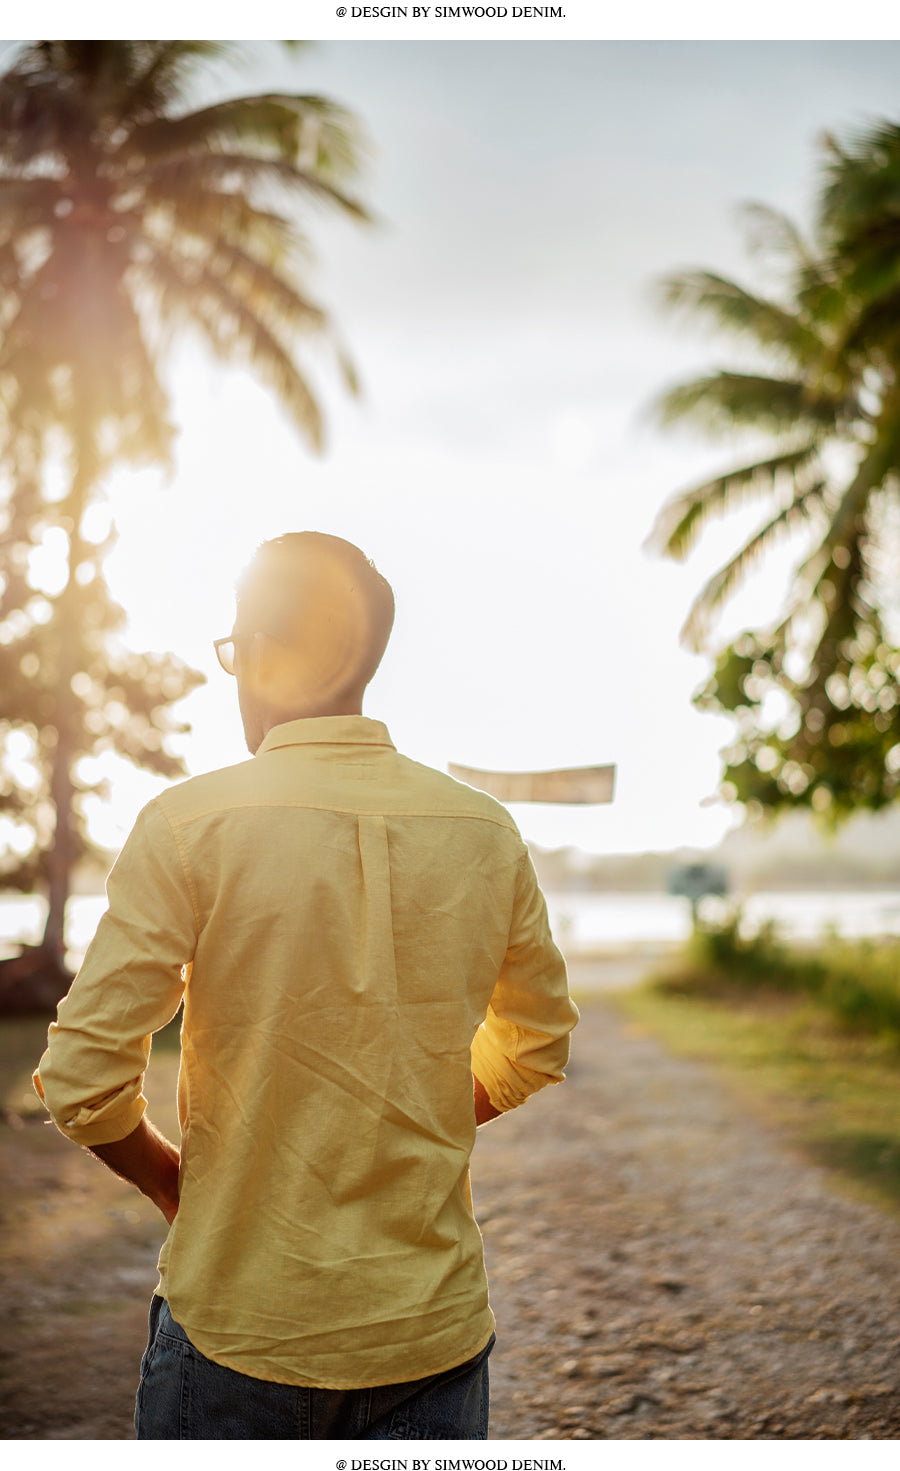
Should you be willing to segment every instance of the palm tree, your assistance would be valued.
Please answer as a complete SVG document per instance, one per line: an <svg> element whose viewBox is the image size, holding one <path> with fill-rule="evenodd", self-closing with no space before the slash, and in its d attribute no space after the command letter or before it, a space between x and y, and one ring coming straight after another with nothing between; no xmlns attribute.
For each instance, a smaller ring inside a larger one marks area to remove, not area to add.
<svg viewBox="0 0 900 1471"><path fill-rule="evenodd" d="M54 707L44 720L53 733L51 794L56 826L45 865L50 901L45 944L60 953L74 842L72 824L77 712L71 691L84 655L79 637L86 585L99 574L95 549L85 536L84 517L102 477L115 461L170 463L174 425L161 369L170 339L185 330L198 333L218 359L249 365L278 398L312 449L322 445L322 415L297 351L307 339L332 340L339 372L352 388L352 372L333 339L328 318L303 287L301 273L306 243L294 218L293 201L318 202L364 220L365 210L345 189L359 163L360 147L350 115L325 98L276 94L236 97L197 108L188 104L196 74L230 53L234 43L199 41L42 41L24 48L0 80L0 464L6 474L9 507L45 481L49 464L64 461L68 490L58 501L42 490L33 529L63 526L68 539L67 582L52 608L52 634Z"/></svg>
<svg viewBox="0 0 900 1471"><path fill-rule="evenodd" d="M862 804L878 806L898 795L900 724L897 711L897 657L883 627L893 593L882 566L886 530L900 481L900 391L896 374L898 311L888 312L877 331L873 298L862 297L829 221L823 218L811 245L783 215L756 207L757 240L780 271L781 291L762 294L708 271L676 273L662 284L662 302L708 320L751 349L752 359L742 370L720 369L665 392L656 408L664 425L689 418L710 431L753 433L763 451L677 495L663 506L649 539L651 546L673 558L685 558L706 521L758 497L766 506L760 525L743 547L706 583L691 608L681 636L693 649L710 648L723 604L762 555L778 540L801 532L807 544L785 607L765 630L746 633L718 655L714 676L697 698L701 707L727 711L738 716L738 737L726 755L727 793L769 807L807 804L833 818Z"/></svg>
<svg viewBox="0 0 900 1471"><path fill-rule="evenodd" d="M888 350L895 365L900 355L900 123L883 121L853 137L845 145L829 134L825 139L827 158L819 215L821 232L835 261L840 261L848 287L860 305L851 329L853 345L874 344Z"/></svg>

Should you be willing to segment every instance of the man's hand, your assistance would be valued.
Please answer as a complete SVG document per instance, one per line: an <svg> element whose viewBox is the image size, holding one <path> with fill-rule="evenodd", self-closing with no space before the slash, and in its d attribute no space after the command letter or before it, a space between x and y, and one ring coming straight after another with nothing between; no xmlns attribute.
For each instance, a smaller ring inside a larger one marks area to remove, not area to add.
<svg viewBox="0 0 900 1471"><path fill-rule="evenodd" d="M144 1117L133 1132L120 1141L90 1147L90 1151L118 1175L133 1184L157 1206L171 1226L178 1209L178 1179L180 1156L178 1148L169 1141Z"/></svg>
<svg viewBox="0 0 900 1471"><path fill-rule="evenodd" d="M500 1116L501 1111L496 1109L491 1103L486 1090L478 1078L473 1075L475 1113L476 1125L478 1126Z"/></svg>

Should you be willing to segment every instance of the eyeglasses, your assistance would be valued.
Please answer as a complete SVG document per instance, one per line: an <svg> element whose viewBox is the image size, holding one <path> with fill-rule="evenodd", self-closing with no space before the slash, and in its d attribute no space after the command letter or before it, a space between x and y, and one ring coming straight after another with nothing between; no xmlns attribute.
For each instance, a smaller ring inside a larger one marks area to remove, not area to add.
<svg viewBox="0 0 900 1471"><path fill-rule="evenodd" d="M241 635L231 635L215 640L213 644L219 664L226 673L235 676L235 646L237 642L252 640L258 637L257 633Z"/></svg>
<svg viewBox="0 0 900 1471"><path fill-rule="evenodd" d="M271 639L278 643L282 644L286 642L280 635L263 630L259 630L241 635L234 634L212 641L219 664L228 675L235 675L235 644L265 638Z"/></svg>

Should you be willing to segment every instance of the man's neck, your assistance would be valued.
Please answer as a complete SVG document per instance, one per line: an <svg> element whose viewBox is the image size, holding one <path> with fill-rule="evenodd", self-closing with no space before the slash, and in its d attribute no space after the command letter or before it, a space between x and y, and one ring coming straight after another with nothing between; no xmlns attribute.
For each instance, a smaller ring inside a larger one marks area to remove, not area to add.
<svg viewBox="0 0 900 1471"><path fill-rule="evenodd" d="M362 698L356 698L322 704L293 711L281 711L274 713L264 721L263 738L276 726L294 721L339 716L362 715Z"/></svg>

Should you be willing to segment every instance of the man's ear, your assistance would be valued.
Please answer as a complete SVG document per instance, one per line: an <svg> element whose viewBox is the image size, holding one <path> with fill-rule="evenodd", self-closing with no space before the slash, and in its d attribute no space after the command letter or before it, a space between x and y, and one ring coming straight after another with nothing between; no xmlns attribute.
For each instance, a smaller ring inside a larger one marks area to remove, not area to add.
<svg viewBox="0 0 900 1471"><path fill-rule="evenodd" d="M238 670L241 682L257 699L263 692L264 685L271 676L266 670L263 659L263 654L265 641L259 633L241 639L237 654Z"/></svg>

